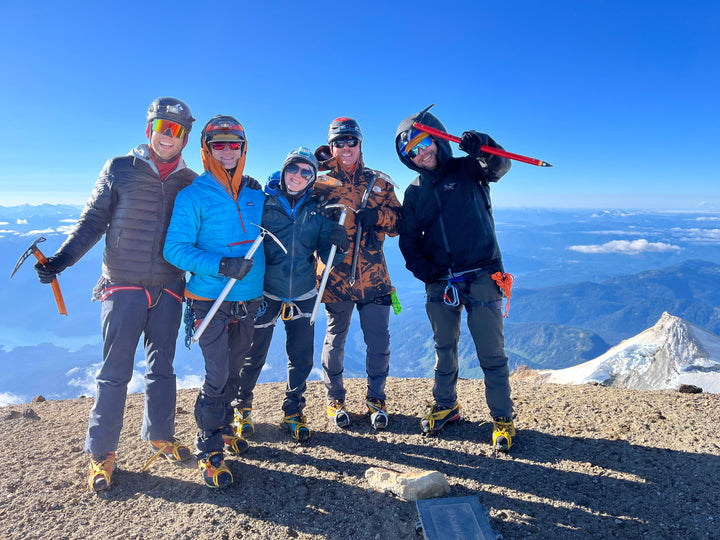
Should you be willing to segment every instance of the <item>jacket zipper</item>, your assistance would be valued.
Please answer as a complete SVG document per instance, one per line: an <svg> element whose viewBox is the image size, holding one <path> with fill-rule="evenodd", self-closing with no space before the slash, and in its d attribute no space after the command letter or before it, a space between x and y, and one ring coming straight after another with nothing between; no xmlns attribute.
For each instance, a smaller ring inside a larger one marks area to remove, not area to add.
<svg viewBox="0 0 720 540"><path fill-rule="evenodd" d="M433 193L436 199L439 209L438 216L442 234L443 241L450 263L450 270L453 266L453 260L450 248L445 225L442 212L443 208L440 198L436 190L435 186L433 186Z"/></svg>

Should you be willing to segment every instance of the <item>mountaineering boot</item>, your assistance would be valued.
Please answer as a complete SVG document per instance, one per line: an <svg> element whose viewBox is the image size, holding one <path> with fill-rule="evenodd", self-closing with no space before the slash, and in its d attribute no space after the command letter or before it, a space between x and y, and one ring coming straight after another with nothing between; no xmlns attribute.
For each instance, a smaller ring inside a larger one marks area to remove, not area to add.
<svg viewBox="0 0 720 540"><path fill-rule="evenodd" d="M238 456L246 452L249 448L249 444L243 437L236 435L236 434L232 426L227 426L221 430L225 449L230 455Z"/></svg>
<svg viewBox="0 0 720 540"><path fill-rule="evenodd" d="M280 425L283 428L289 432L293 438L301 442L308 440L312 434L306 423L306 417L298 413L298 414L289 415L284 417Z"/></svg>
<svg viewBox="0 0 720 540"><path fill-rule="evenodd" d="M386 410L385 402L383 400L366 397L363 412L365 415L369 415L371 424L374 429L385 429L389 423L389 419Z"/></svg>
<svg viewBox="0 0 720 540"><path fill-rule="evenodd" d="M88 481L91 491L100 492L107 490L111 484L111 476L116 467L116 453L114 451L99 455L92 455L90 460Z"/></svg>
<svg viewBox="0 0 720 540"><path fill-rule="evenodd" d="M168 440L155 440L149 441L150 450L154 452L153 456L146 462L142 469L143 472L149 467L152 462L160 456L164 457L169 461L173 463L178 463L186 460L190 458L192 454L189 448L177 441L174 437Z"/></svg>
<svg viewBox="0 0 720 540"><path fill-rule="evenodd" d="M509 450L512 445L512 439L515 435L515 429L513 419L510 417L498 417L493 419L494 428L493 435L493 445L494 449L505 452Z"/></svg>
<svg viewBox="0 0 720 540"><path fill-rule="evenodd" d="M187 446L181 444L175 437L168 440L160 440L150 441L150 449L158 454L162 454L167 460L174 463L184 461L190 458L192 454L190 450Z"/></svg>
<svg viewBox="0 0 720 540"><path fill-rule="evenodd" d="M237 434L243 438L248 438L254 434L254 424L252 418L252 408L234 408L234 422L237 427Z"/></svg>
<svg viewBox="0 0 720 540"><path fill-rule="evenodd" d="M350 425L350 418L348 414L344 409L344 402L337 400L333 400L328 403L327 408L327 414L329 418L333 420L336 426L342 428L346 427Z"/></svg>
<svg viewBox="0 0 720 540"><path fill-rule="evenodd" d="M429 406L429 412L421 421L421 428L424 435L434 435L441 431L447 424L456 423L461 423L463 419L460 412L461 406L458 404L451 408L446 408L435 404Z"/></svg>
<svg viewBox="0 0 720 540"><path fill-rule="evenodd" d="M222 450L217 452L206 452L198 454L197 458L198 466L203 476L204 481L207 487L212 488L226 488L232 485L233 481L232 474L225 464Z"/></svg>

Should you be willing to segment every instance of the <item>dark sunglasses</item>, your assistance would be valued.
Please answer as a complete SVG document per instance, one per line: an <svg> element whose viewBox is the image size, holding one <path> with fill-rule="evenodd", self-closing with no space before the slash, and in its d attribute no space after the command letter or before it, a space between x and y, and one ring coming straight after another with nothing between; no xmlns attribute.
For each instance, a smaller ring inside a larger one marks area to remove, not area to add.
<svg viewBox="0 0 720 540"><path fill-rule="evenodd" d="M409 150L407 150L407 154L411 159L416 157L419 153L421 149L427 148L432 144L432 140L430 136L423 139L417 143L414 147Z"/></svg>
<svg viewBox="0 0 720 540"><path fill-rule="evenodd" d="M171 121L157 118L152 121L151 126L152 131L156 132L160 134L167 134L168 130L171 136L175 138L179 138L183 137L186 133L186 129L181 125Z"/></svg>
<svg viewBox="0 0 720 540"><path fill-rule="evenodd" d="M300 171L301 176L308 181L314 178L315 174L311 169L306 169L302 168L296 163L290 163L285 169L287 173L294 174L298 173Z"/></svg>
<svg viewBox="0 0 720 540"><path fill-rule="evenodd" d="M352 148L358 145L359 141L357 138L349 137L348 138L333 140L332 145L336 148L342 148L346 145L351 148Z"/></svg>
<svg viewBox="0 0 720 540"><path fill-rule="evenodd" d="M226 145L232 150L239 150L243 148L243 142L212 142L211 145L214 150L223 150Z"/></svg>

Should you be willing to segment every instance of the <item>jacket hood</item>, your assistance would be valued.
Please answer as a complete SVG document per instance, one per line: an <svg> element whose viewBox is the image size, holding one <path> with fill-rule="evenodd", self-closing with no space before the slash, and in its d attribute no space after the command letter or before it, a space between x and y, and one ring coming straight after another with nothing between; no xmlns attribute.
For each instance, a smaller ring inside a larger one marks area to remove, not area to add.
<svg viewBox="0 0 720 540"><path fill-rule="evenodd" d="M400 161L412 170L420 173L427 172L427 170L417 167L407 155L403 156L400 150L401 138L403 133L414 130L413 123L418 122L443 131L447 131L444 126L437 117L427 111L431 106L403 120L398 127L396 134L395 145L396 151ZM448 140L432 137L438 149L437 158L439 168L446 162L453 157L450 145Z"/></svg>
<svg viewBox="0 0 720 540"><path fill-rule="evenodd" d="M318 174L318 164L317 160L309 148L301 147L289 153L284 162L280 174L280 182L279 187L284 193L290 197L299 198L305 193L311 190ZM302 163L309 166L312 170L313 178L307 182L303 189L296 193L289 191L286 181L286 168L293 163Z"/></svg>
<svg viewBox="0 0 720 540"><path fill-rule="evenodd" d="M283 198L287 199L287 196L283 190L281 189L280 180L276 179L272 179L267 182L264 189L264 193L269 196L274 197L282 196ZM310 188L303 192L303 194L297 200L302 200L308 195L312 195L312 189Z"/></svg>
<svg viewBox="0 0 720 540"><path fill-rule="evenodd" d="M151 157L149 144L145 143L142 143L128 152L127 156L132 156L138 159L142 160L146 162L157 172L158 172L157 166ZM186 168L188 167L181 155L176 167L173 172Z"/></svg>
<svg viewBox="0 0 720 540"><path fill-rule="evenodd" d="M275 178L271 178L267 183L264 189L266 195L277 199L288 215L293 216L295 215L295 211L307 200L309 200L312 195L312 188L308 188L296 197L289 197L282 188L280 179ZM291 198L295 201L291 206Z"/></svg>
<svg viewBox="0 0 720 540"><path fill-rule="evenodd" d="M246 139L243 148L243 152L239 159L232 178L229 173L220 162L213 157L212 153L204 139L205 138L201 138L201 156L203 164L205 170L209 172L216 178L231 192L236 199L242 186L244 166L245 166L248 144Z"/></svg>

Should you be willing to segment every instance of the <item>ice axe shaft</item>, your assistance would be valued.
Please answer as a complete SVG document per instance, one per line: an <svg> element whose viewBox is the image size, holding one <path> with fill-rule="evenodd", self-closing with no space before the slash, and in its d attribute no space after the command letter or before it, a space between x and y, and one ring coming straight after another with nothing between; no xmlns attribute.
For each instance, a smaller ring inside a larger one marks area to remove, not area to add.
<svg viewBox="0 0 720 540"><path fill-rule="evenodd" d="M310 319L310 325L314 325L316 319L323 294L326 287L330 272L331 272L333 262L337 249L337 245L332 245L329 253L326 267L324 271L316 300ZM346 218L349 207L342 205L327 205L326 208L337 206L342 206L343 208L338 223L339 225L343 226Z"/></svg>
<svg viewBox="0 0 720 540"><path fill-rule="evenodd" d="M194 334L190 343L196 343L205 331L220 307L222 303L238 280L234 278L231 278L211 307L200 326ZM287 254L286 249L277 237L264 228L260 227L262 232L256 238L248 251L243 258L250 260L256 251L261 245L266 235L270 236L282 249Z"/></svg>
<svg viewBox="0 0 720 540"><path fill-rule="evenodd" d="M356 219L355 226L356 224L356 231L352 264L349 282L350 286L352 287L356 281L360 247L362 234L363 231L362 226ZM372 178L368 185L362 198L359 210L364 209L367 205L368 199L377 179L377 175L374 173Z"/></svg>
<svg viewBox="0 0 720 540"><path fill-rule="evenodd" d="M544 161L537 159L509 152L496 148L484 145L481 145L481 151L510 159L515 160L542 167L552 167L552 165ZM453 142L459 143L461 138L418 122L414 122L413 127L428 134Z"/></svg>
<svg viewBox="0 0 720 540"><path fill-rule="evenodd" d="M34 255L41 265L45 265L48 261L48 260L37 246L37 244L46 240L45 238L41 236L35 240L31 246L25 251L16 264L11 275L11 279L20 267L30 255ZM60 315L68 315L57 277L51 282L51 286Z"/></svg>

